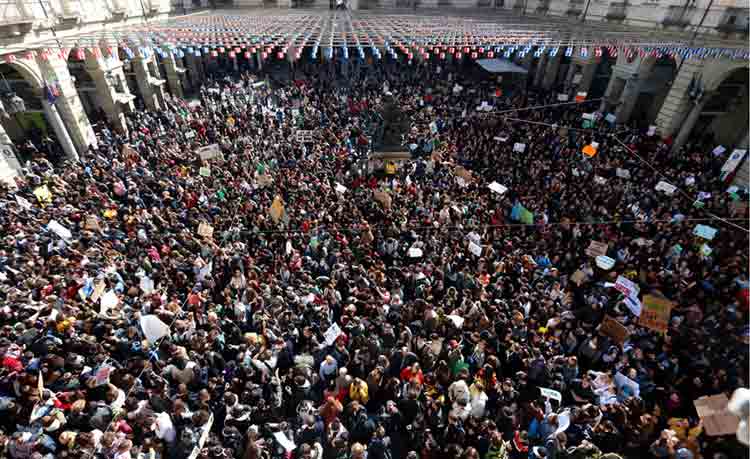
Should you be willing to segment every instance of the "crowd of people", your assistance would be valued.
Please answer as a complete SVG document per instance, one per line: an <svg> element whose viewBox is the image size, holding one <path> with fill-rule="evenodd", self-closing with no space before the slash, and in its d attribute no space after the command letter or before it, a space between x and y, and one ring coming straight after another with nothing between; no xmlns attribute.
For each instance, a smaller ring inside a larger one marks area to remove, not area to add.
<svg viewBox="0 0 750 459"><path fill-rule="evenodd" d="M523 458L740 458L749 452L733 435L709 436L692 403L704 395L728 394L748 384L748 277L747 190L728 188L719 171L728 154L713 155L713 139L697 136L679 152L671 152L669 142L636 127L612 126L603 118L581 130L582 114L597 109L591 104L556 104L557 91L520 90L497 97L495 81L469 79L459 68L411 66L392 72L377 66L339 78L323 73L300 74L295 81L273 85L249 73L206 82L196 102L170 98L162 111L128 113L128 134L102 129L98 145L75 162L53 164L40 153L29 162L16 190L3 189L0 204L0 322L0 449L11 459L66 458L516 459ZM376 118L387 98L395 100L410 124L402 142L412 158L387 171L367 160L369 120ZM671 302L664 330L642 320L648 296ZM538 105L548 106L499 116L492 112ZM718 230L716 235L694 234L698 224ZM594 141L598 146L593 157L580 152ZM591 241L603 243L597 259L590 250ZM654 189L664 180L677 190ZM476 110L483 100L495 110Z"/></svg>

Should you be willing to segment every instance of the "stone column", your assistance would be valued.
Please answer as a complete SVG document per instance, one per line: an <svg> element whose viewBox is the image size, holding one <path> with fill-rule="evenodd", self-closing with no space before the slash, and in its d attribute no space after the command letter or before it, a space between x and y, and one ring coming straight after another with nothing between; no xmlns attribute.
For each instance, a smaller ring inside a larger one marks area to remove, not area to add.
<svg viewBox="0 0 750 459"><path fill-rule="evenodd" d="M125 121L125 111L132 110L132 96L124 81L124 76L121 62L117 56L115 47L115 55L101 56L94 56L87 52L86 59L86 70L91 76L95 83L97 100L106 114L108 120L118 132L127 134L127 125ZM120 83L121 88L116 87L118 79Z"/></svg>
<svg viewBox="0 0 750 459"><path fill-rule="evenodd" d="M50 104L46 97L42 102L43 109L47 120L52 126L57 138L60 143L67 158L78 161L79 157L70 135L57 109L54 104Z"/></svg>
<svg viewBox="0 0 750 459"><path fill-rule="evenodd" d="M562 58L559 50L556 56L548 58L548 60L544 74L542 85L544 89L549 90L556 84L559 69Z"/></svg>
<svg viewBox="0 0 750 459"><path fill-rule="evenodd" d="M158 110L162 107L157 94L152 85L152 81L158 80L150 75L148 64L148 59L143 57L137 56L131 61L136 75L137 84L143 98L146 108L150 110Z"/></svg>
<svg viewBox="0 0 750 459"><path fill-rule="evenodd" d="M616 118L616 123L621 124L627 123L629 120L638 98L643 80L636 76L627 80L622 91L621 97L619 99L619 104L615 112Z"/></svg>
<svg viewBox="0 0 750 459"><path fill-rule="evenodd" d="M195 55L191 53L186 55L185 59L190 72L189 71L191 85L195 88L199 88L201 85L204 78L200 58L195 56Z"/></svg>
<svg viewBox="0 0 750 459"><path fill-rule="evenodd" d="M692 130L708 100L711 98L711 94L706 93L697 103L694 103L689 113L682 123L682 125L672 145L672 151L678 151L686 142Z"/></svg>
<svg viewBox="0 0 750 459"><path fill-rule="evenodd" d="M64 123L77 152L81 153L87 151L90 146L97 147L97 139L80 100L79 96L68 71L66 60L62 59L56 54L52 54L47 60L38 59L37 62L42 73L51 79L56 78L55 82L60 94L55 103L56 110Z"/></svg>
<svg viewBox="0 0 750 459"><path fill-rule="evenodd" d="M542 84L544 73L547 66L548 59L548 55L545 49L540 57L537 63L535 72L534 77L534 81L533 83L535 87L540 87Z"/></svg>
<svg viewBox="0 0 750 459"><path fill-rule="evenodd" d="M179 67L173 54L169 50L165 50L163 61L170 90L173 96L182 98L184 94L182 84L182 79L181 74L185 71Z"/></svg>
<svg viewBox="0 0 750 459"><path fill-rule="evenodd" d="M600 58L590 58L589 62L583 65L582 78L578 86L577 90L580 92L587 92L590 88L594 78Z"/></svg>

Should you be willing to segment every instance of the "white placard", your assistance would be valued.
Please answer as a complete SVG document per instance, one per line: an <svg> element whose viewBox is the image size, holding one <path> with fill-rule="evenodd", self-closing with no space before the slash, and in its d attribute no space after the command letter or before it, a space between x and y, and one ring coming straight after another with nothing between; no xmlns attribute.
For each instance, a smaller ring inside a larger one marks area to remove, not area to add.
<svg viewBox="0 0 750 459"><path fill-rule="evenodd" d="M456 315L446 315L446 319L447 317L453 324L456 328L462 328L463 324L465 320L463 317Z"/></svg>
<svg viewBox="0 0 750 459"><path fill-rule="evenodd" d="M617 168L616 171L616 176L621 178L628 179L630 178L630 174L629 170L625 169Z"/></svg>
<svg viewBox="0 0 750 459"><path fill-rule="evenodd" d="M72 237L72 233L65 227L59 223L55 220L50 220L47 226L47 229L53 232L66 241L70 240Z"/></svg>
<svg viewBox="0 0 750 459"><path fill-rule="evenodd" d="M482 247L470 241L469 244L469 251L476 256L481 256L482 251Z"/></svg>
<svg viewBox="0 0 750 459"><path fill-rule="evenodd" d="M422 256L423 255L423 251L419 248L415 247L412 247L408 249L407 253L408 257L413 258L418 258Z"/></svg>
<svg viewBox="0 0 750 459"><path fill-rule="evenodd" d="M664 181L661 181L656 184L655 190L659 191L663 191L668 195L672 195L677 188L675 186Z"/></svg>
<svg viewBox="0 0 750 459"><path fill-rule="evenodd" d="M500 142L508 142L506 141L510 138L507 136L497 136L493 137L494 140Z"/></svg>
<svg viewBox="0 0 750 459"><path fill-rule="evenodd" d="M295 450L296 445L293 441L288 438L284 432L278 431L280 432L274 432L273 435L276 441L289 453Z"/></svg>
<svg viewBox="0 0 750 459"><path fill-rule="evenodd" d="M547 388L538 387L542 396L546 398L555 400L559 402L563 401L562 400L562 395L560 392Z"/></svg>
<svg viewBox="0 0 750 459"><path fill-rule="evenodd" d="M569 100L569 96L570 95L561 93L557 95L557 100L561 102L565 102Z"/></svg>
<svg viewBox="0 0 750 459"><path fill-rule="evenodd" d="M336 322L328 328L324 334L325 341L328 346L331 346L341 334L342 332L340 328Z"/></svg>
<svg viewBox="0 0 750 459"><path fill-rule="evenodd" d="M649 126L649 127L646 135L650 137L655 135L657 127L658 126L652 125Z"/></svg>
<svg viewBox="0 0 750 459"><path fill-rule="evenodd" d="M616 119L616 117L614 114L610 113L609 113L605 116L605 120L610 123L615 123Z"/></svg>
<svg viewBox="0 0 750 459"><path fill-rule="evenodd" d="M32 208L32 204L27 200L19 195L15 195L16 201L20 207L24 208L25 210L29 210Z"/></svg>
<svg viewBox="0 0 750 459"><path fill-rule="evenodd" d="M335 186L335 191L343 194L344 193L348 190L346 187L338 183L336 183Z"/></svg>
<svg viewBox="0 0 750 459"><path fill-rule="evenodd" d="M504 194L509 189L495 181L492 182L492 183L488 185L488 188L494 192L500 194Z"/></svg>
<svg viewBox="0 0 750 459"><path fill-rule="evenodd" d="M119 300L114 290L110 290L100 297L100 313L106 315L109 310L117 306Z"/></svg>
<svg viewBox="0 0 750 459"><path fill-rule="evenodd" d="M713 155L718 156L722 154L726 151L726 149L723 145L719 145L712 150Z"/></svg>
<svg viewBox="0 0 750 459"><path fill-rule="evenodd" d="M212 145L205 146L197 149L196 152L202 160L207 161L213 159L220 158L218 159L223 159L223 155L220 149L218 144L210 144Z"/></svg>
<svg viewBox="0 0 750 459"><path fill-rule="evenodd" d="M615 260L609 257L604 255L600 255L595 258L596 265L600 268L604 270L608 270L612 268L615 264Z"/></svg>
<svg viewBox="0 0 750 459"><path fill-rule="evenodd" d="M635 296L629 296L623 300L624 303L628 308L635 316L640 317L642 310L642 305L639 299Z"/></svg>
<svg viewBox="0 0 750 459"><path fill-rule="evenodd" d="M627 296L637 295L640 291L638 285L621 275L617 279L615 285L614 283L614 288L622 293Z"/></svg>
<svg viewBox="0 0 750 459"><path fill-rule="evenodd" d="M152 344L156 342L163 337L169 335L169 326L163 322L155 315L145 315L141 316L140 323L142 329L149 343Z"/></svg>
<svg viewBox="0 0 750 459"><path fill-rule="evenodd" d="M515 143L514 146L513 151L516 152L524 152L526 148L526 144L522 143Z"/></svg>

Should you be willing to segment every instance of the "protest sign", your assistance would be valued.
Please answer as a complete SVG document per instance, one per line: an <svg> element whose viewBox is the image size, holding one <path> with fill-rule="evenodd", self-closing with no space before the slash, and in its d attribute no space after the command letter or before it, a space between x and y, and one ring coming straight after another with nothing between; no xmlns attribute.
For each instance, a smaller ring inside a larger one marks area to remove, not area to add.
<svg viewBox="0 0 750 459"><path fill-rule="evenodd" d="M210 167L207 167L203 166L199 168L199 175L203 177L210 177L211 175L211 171Z"/></svg>
<svg viewBox="0 0 750 459"><path fill-rule="evenodd" d="M269 210L269 214L275 223L279 223L285 211L284 204L280 196L276 196Z"/></svg>
<svg viewBox="0 0 750 459"><path fill-rule="evenodd" d="M214 229L212 226L204 222L201 222L198 227L197 231L198 235L208 238L212 238L213 233Z"/></svg>
<svg viewBox="0 0 750 459"><path fill-rule="evenodd" d="M314 131L310 130L297 130L296 132L296 136L297 140L303 143L309 143L313 142L314 137Z"/></svg>
<svg viewBox="0 0 750 459"><path fill-rule="evenodd" d="M601 325L601 332L607 336L613 339L612 340L621 345L626 341L629 335L628 329L618 321L608 315L605 315Z"/></svg>
<svg viewBox="0 0 750 459"><path fill-rule="evenodd" d="M98 217L91 215L86 217L84 224L84 229L93 231L97 231L100 229Z"/></svg>
<svg viewBox="0 0 750 459"><path fill-rule="evenodd" d="M626 376L619 372L615 374L614 383L620 393L624 392L629 396L640 397L640 388L639 384Z"/></svg>
<svg viewBox="0 0 750 459"><path fill-rule="evenodd" d="M589 245L585 251L586 255L590 257L595 257L599 256L606 255L608 247L607 243L592 240Z"/></svg>
<svg viewBox="0 0 750 459"><path fill-rule="evenodd" d="M593 121L595 120L595 116L594 113L586 113L582 114L582 119L587 120Z"/></svg>
<svg viewBox="0 0 750 459"><path fill-rule="evenodd" d="M456 328L461 329L465 321L466 320L462 317L457 315L446 315L446 318L449 319L454 326Z"/></svg>
<svg viewBox="0 0 750 459"><path fill-rule="evenodd" d="M646 134L646 135L650 137L654 136L656 132L657 126L653 125L650 125Z"/></svg>
<svg viewBox="0 0 750 459"><path fill-rule="evenodd" d="M196 152L202 161L206 161L214 159L223 159L223 155L220 149L218 144L212 144L197 149Z"/></svg>
<svg viewBox="0 0 750 459"><path fill-rule="evenodd" d="M605 255L600 255L595 258L595 262L598 267L604 270L608 270L612 268L615 264L615 260L612 258Z"/></svg>
<svg viewBox="0 0 750 459"><path fill-rule="evenodd" d="M340 328L337 323L334 323L325 331L324 335L325 341L328 346L331 346L342 332Z"/></svg>
<svg viewBox="0 0 750 459"><path fill-rule="evenodd" d="M605 116L605 120L610 123L613 124L614 124L616 120L616 116L614 115L615 114L609 113Z"/></svg>
<svg viewBox="0 0 750 459"><path fill-rule="evenodd" d="M579 103L584 102L587 96L587 92L578 92L575 97L575 101Z"/></svg>
<svg viewBox="0 0 750 459"><path fill-rule="evenodd" d="M291 454L296 448L296 444L286 436L286 433L282 431L278 431L273 433L274 439L283 447L286 452Z"/></svg>
<svg viewBox="0 0 750 459"><path fill-rule="evenodd" d="M594 178L594 182L597 184L603 185L607 183L607 181L605 178L598 175L595 175Z"/></svg>
<svg viewBox="0 0 750 459"><path fill-rule="evenodd" d="M95 385L96 387L104 385L109 383L110 376L111 370L112 372L112 367L108 365L104 365L99 367L95 375Z"/></svg>
<svg viewBox="0 0 750 459"><path fill-rule="evenodd" d="M72 232L55 220L50 220L47 226L47 229L53 232L61 238L66 241L70 240L72 237Z"/></svg>
<svg viewBox="0 0 750 459"><path fill-rule="evenodd" d="M344 186L339 183L336 183L334 188L336 192L344 194L348 189Z"/></svg>
<svg viewBox="0 0 750 459"><path fill-rule="evenodd" d="M719 145L712 150L713 155L718 156L722 154L726 151L726 149L723 145Z"/></svg>
<svg viewBox="0 0 750 459"><path fill-rule="evenodd" d="M656 184L655 190L659 191L663 191L668 195L672 195L676 189L676 187L675 186L664 181L661 181Z"/></svg>
<svg viewBox="0 0 750 459"><path fill-rule="evenodd" d="M116 294L114 290L110 290L100 297L100 313L106 315L109 310L115 308L119 303L119 299Z"/></svg>
<svg viewBox="0 0 750 459"><path fill-rule="evenodd" d="M481 256L482 251L482 247L470 241L469 244L469 251L476 256Z"/></svg>
<svg viewBox="0 0 750 459"><path fill-rule="evenodd" d="M32 204L27 200L19 195L15 195L16 202L17 202L19 206L26 210L30 210L32 208Z"/></svg>
<svg viewBox="0 0 750 459"><path fill-rule="evenodd" d="M620 275L617 279L614 288L622 293L626 296L630 296L637 295L640 291L638 286L633 282L624 276Z"/></svg>
<svg viewBox="0 0 750 459"><path fill-rule="evenodd" d="M630 178L630 174L629 170L625 169L617 168L616 171L616 176L620 178L628 179Z"/></svg>
<svg viewBox="0 0 750 459"><path fill-rule="evenodd" d="M626 306L635 316L640 317L642 310L642 305L640 301L637 296L633 295L626 298L623 301Z"/></svg>
<svg viewBox="0 0 750 459"><path fill-rule="evenodd" d="M698 224L694 229L693 234L704 239L709 240L713 240L715 236L718 231L717 229L706 225Z"/></svg>
<svg viewBox="0 0 750 459"><path fill-rule="evenodd" d="M557 96L557 100L561 102L566 102L569 100L569 96L570 95L566 94L559 93Z"/></svg>
<svg viewBox="0 0 750 459"><path fill-rule="evenodd" d="M34 189L33 193L37 198L39 202L43 204L52 202L52 194L46 185L42 185Z"/></svg>
<svg viewBox="0 0 750 459"><path fill-rule="evenodd" d="M526 144L522 143L514 143L513 151L516 152L524 152L526 148Z"/></svg>
<svg viewBox="0 0 750 459"><path fill-rule="evenodd" d="M492 183L488 185L488 188L494 192L500 194L504 194L509 189L495 181L492 182Z"/></svg>
<svg viewBox="0 0 750 459"><path fill-rule="evenodd" d="M503 135L501 136L497 136L493 137L493 140L500 142L508 142L506 141L510 138L507 136Z"/></svg>
<svg viewBox="0 0 750 459"><path fill-rule="evenodd" d="M422 256L423 252L420 248L412 247L408 249L407 253L408 257L413 258L418 258Z"/></svg>
<svg viewBox="0 0 750 459"><path fill-rule="evenodd" d="M145 315L140 317L140 323L143 333L150 344L153 344L163 337L169 335L169 326L163 322L155 315Z"/></svg>
<svg viewBox="0 0 750 459"><path fill-rule="evenodd" d="M592 145L593 144L588 144L583 147L582 152L584 154L588 157L592 157L596 156L597 152L597 148Z"/></svg>
<svg viewBox="0 0 750 459"><path fill-rule="evenodd" d="M381 203L385 209L390 209L391 207L391 199L390 195L386 192L378 190L377 190L373 192L374 199Z"/></svg>
<svg viewBox="0 0 750 459"><path fill-rule="evenodd" d="M194 139L196 135L194 131L190 131L186 133L185 134L185 138L189 140Z"/></svg>
<svg viewBox="0 0 750 459"><path fill-rule="evenodd" d="M642 309L639 321L639 325L661 332L666 332L670 318L671 310L675 304L664 298L653 295L645 295L642 304Z"/></svg>
<svg viewBox="0 0 750 459"><path fill-rule="evenodd" d="M717 395L701 397L693 401L697 415L703 422L703 426L707 435L711 436L715 436L735 434L739 422L739 418L728 410L728 405L729 401L726 395L722 393Z"/></svg>
<svg viewBox="0 0 750 459"><path fill-rule="evenodd" d="M546 398L555 400L559 402L563 401L562 400L562 394L559 392L552 389L539 387L542 396Z"/></svg>

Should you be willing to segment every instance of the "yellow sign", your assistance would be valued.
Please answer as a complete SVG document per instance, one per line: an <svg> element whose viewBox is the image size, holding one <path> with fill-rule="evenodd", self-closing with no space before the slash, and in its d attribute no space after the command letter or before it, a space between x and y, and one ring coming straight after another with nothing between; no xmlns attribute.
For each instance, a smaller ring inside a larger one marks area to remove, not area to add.
<svg viewBox="0 0 750 459"><path fill-rule="evenodd" d="M285 211L284 204L280 196L276 196L270 208L270 215L276 224L280 221Z"/></svg>
<svg viewBox="0 0 750 459"><path fill-rule="evenodd" d="M38 200L40 204L51 203L52 201L52 194L47 186L48 185L41 185L34 190L34 193Z"/></svg>
<svg viewBox="0 0 750 459"><path fill-rule="evenodd" d="M385 164L385 173L389 175L392 175L396 173L397 167L395 163L391 161L386 161Z"/></svg>

